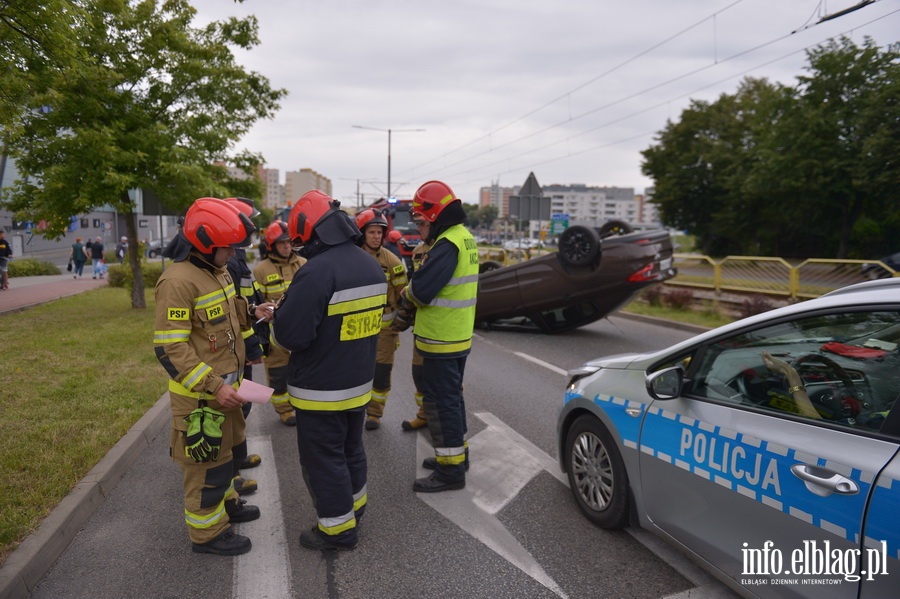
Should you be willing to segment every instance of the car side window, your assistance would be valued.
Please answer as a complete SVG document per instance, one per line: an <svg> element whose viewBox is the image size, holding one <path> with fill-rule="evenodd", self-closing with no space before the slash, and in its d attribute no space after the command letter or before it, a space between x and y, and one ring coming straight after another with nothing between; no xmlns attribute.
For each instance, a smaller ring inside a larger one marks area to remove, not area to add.
<svg viewBox="0 0 900 599"><path fill-rule="evenodd" d="M686 390L687 395L719 402L731 403L768 412L788 414L812 421L822 421L862 430L879 431L900 393L900 312L858 310L796 319L763 328L743 332L703 347L695 357Z"/></svg>

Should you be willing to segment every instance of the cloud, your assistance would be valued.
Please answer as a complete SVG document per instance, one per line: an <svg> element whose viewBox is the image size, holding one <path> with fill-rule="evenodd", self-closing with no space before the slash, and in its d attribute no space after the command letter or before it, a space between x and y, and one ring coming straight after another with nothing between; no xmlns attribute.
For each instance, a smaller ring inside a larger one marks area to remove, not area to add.
<svg viewBox="0 0 900 599"><path fill-rule="evenodd" d="M357 184L368 202L386 190L387 132L353 129L352 124L391 130L391 190L408 197L427 178L444 178L465 201L477 201L478 189L498 179L502 185L520 185L532 169L541 183L581 183L642 188L653 184L640 173L640 151L648 147L669 118L675 121L692 98L711 100L724 93L734 93L743 77L753 76L794 85L805 63L805 50L847 31L858 44L868 34L882 46L897 41L900 19L896 3L882 1L838 19L791 34L822 16L819 0L754 0L597 2L593 0L443 0L304 0L287 2L194 0L198 23L255 13L260 23L261 46L238 55L241 63L290 91L275 119L258 123L239 146L263 153L269 166L283 171L311 168L332 179L335 196L356 202ZM833 13L853 4L854 0L828 4ZM422 132L399 132L405 129L426 129Z"/></svg>

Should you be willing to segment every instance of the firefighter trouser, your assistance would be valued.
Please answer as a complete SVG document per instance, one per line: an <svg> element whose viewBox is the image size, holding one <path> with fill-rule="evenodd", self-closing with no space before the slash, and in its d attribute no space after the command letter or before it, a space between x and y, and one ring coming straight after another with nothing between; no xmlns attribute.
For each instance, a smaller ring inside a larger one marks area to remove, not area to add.
<svg viewBox="0 0 900 599"><path fill-rule="evenodd" d="M435 358L423 356L422 376L423 380L423 404L437 462L435 473L438 479L447 482L452 482L464 479L465 437L467 430L465 407L462 388L466 357L452 358Z"/></svg>
<svg viewBox="0 0 900 599"><path fill-rule="evenodd" d="M226 501L237 501L238 497L233 488L232 479L234 475L233 454L232 449L238 439L245 443L245 421L240 408L224 409L214 400L208 400L208 406L226 415L222 427L222 445L218 460L198 463L185 455L185 434L188 426L184 419L198 404L198 399L176 395L170 392L173 417L170 438L170 455L181 466L183 474L184 514L190 540L195 543L206 543L216 538L230 526L225 506Z"/></svg>
<svg viewBox="0 0 900 599"><path fill-rule="evenodd" d="M303 477L312 498L318 521L318 529L337 544L355 545L357 541L357 523L365 511L366 501L367 460L362 438L365 415L363 407L347 411L319 411L297 410L297 440Z"/></svg>
<svg viewBox="0 0 900 599"><path fill-rule="evenodd" d="M246 458L248 454L248 448L246 438L244 440L233 447L234 476L239 476L239 471L237 465L243 462ZM245 365L243 373L243 379L248 380L252 380L252 365ZM245 421L249 414L252 404L251 402L245 402L241 408Z"/></svg>
<svg viewBox="0 0 900 599"><path fill-rule="evenodd" d="M415 394L414 398L418 408L416 417L424 421L426 418L423 405L423 377L422 373L423 361L422 355L413 345L413 351L411 371L415 389Z"/></svg>
<svg viewBox="0 0 900 599"><path fill-rule="evenodd" d="M367 407L367 415L378 420L383 416L385 407L391 388L391 376L395 353L399 346L399 333L386 329L379 333L376 352L376 361L371 399Z"/></svg>
<svg viewBox="0 0 900 599"><path fill-rule="evenodd" d="M286 365L275 367L270 366L266 363L269 386L275 389L270 400L276 412L280 414L292 412L293 408L289 402L289 395L287 389L287 382L288 366Z"/></svg>

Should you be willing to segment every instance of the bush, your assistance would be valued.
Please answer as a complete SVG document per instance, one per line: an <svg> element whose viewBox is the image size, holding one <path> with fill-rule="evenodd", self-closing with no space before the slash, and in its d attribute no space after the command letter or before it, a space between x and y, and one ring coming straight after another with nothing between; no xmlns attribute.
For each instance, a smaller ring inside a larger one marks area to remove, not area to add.
<svg viewBox="0 0 900 599"><path fill-rule="evenodd" d="M130 291L133 286L133 277L130 265L126 263L124 264L114 264L108 265L108 277L109 285L113 287L121 287L126 288ZM141 266L143 282L145 290L150 289L154 289L158 280L162 273L162 265L158 262L142 262Z"/></svg>
<svg viewBox="0 0 900 599"><path fill-rule="evenodd" d="M10 278L21 277L44 275L56 275L61 274L60 269L54 264L29 258L23 259L13 259L8 262L8 274Z"/></svg>
<svg viewBox="0 0 900 599"><path fill-rule="evenodd" d="M771 300L765 296L759 295L754 295L749 298L744 300L741 305L737 308L737 312L740 318L745 318L771 310L774 306Z"/></svg>
<svg viewBox="0 0 900 599"><path fill-rule="evenodd" d="M694 302L694 296L692 290L680 288L675 288L665 292L663 295L665 305L676 310L685 310L690 309Z"/></svg>
<svg viewBox="0 0 900 599"><path fill-rule="evenodd" d="M658 307L662 306L662 297L663 289L661 284L655 284L642 290L642 298L651 306Z"/></svg>

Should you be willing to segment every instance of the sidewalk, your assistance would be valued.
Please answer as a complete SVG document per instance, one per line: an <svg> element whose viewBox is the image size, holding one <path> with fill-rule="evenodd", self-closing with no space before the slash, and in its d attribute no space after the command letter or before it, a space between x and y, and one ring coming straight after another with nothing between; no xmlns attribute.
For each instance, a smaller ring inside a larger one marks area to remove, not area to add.
<svg viewBox="0 0 900 599"><path fill-rule="evenodd" d="M107 279L92 279L90 273L79 279L74 279L72 274L66 273L58 275L48 275L28 277L17 277L9 279L9 288L0 292L0 314L17 311L54 300L73 295L107 285Z"/></svg>

